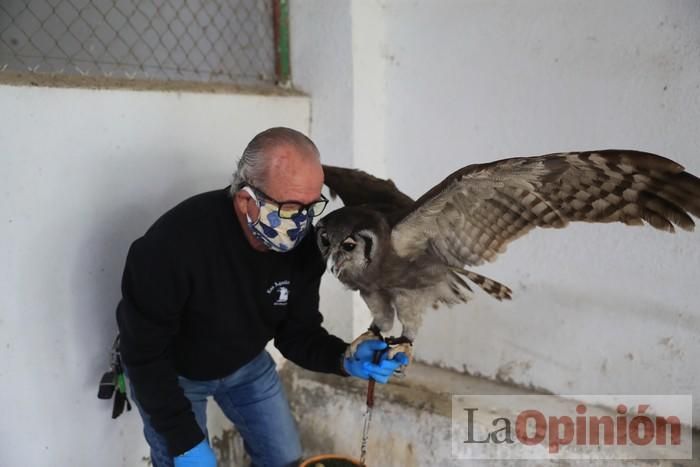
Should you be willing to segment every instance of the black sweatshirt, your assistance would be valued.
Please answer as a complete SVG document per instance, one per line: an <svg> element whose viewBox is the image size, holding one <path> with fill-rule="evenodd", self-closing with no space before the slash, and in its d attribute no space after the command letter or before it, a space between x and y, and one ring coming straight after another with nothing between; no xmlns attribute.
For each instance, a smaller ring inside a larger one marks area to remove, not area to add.
<svg viewBox="0 0 700 467"><path fill-rule="evenodd" d="M177 375L196 380L222 379L253 359L271 339L286 358L310 370L341 374L341 355L348 344L324 330L319 309L319 287L325 264L316 245L313 230L289 253L259 252L250 246L237 219L228 189L200 194L188 199L166 213L140 238L130 246L122 281L122 298L117 309L122 356L137 398L157 431L166 437L171 456L179 455L200 442L204 436L196 422L189 402L177 382Z"/></svg>

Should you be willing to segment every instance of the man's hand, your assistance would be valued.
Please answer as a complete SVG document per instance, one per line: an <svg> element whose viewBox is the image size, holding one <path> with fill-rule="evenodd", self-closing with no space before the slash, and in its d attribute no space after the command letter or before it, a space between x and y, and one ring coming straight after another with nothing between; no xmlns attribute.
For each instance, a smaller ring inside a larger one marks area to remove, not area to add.
<svg viewBox="0 0 700 467"><path fill-rule="evenodd" d="M216 467L217 463L215 455L208 443L206 439L205 439L188 451L174 458L174 467Z"/></svg>
<svg viewBox="0 0 700 467"><path fill-rule="evenodd" d="M387 383L390 377L396 369L403 365L407 365L409 361L408 357L403 353L396 354L393 359L388 359L386 351L382 352L381 358L377 364L373 363L373 358L376 351L384 351L387 347L387 343L377 339L375 340L367 340L358 345L356 352L351 357L343 359L343 366L346 372L351 375L366 380L370 378L382 384Z"/></svg>

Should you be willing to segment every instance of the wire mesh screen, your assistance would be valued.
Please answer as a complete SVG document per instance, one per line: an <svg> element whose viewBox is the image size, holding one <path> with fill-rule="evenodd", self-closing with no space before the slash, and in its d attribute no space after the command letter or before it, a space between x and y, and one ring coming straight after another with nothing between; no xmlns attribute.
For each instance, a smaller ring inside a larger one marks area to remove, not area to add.
<svg viewBox="0 0 700 467"><path fill-rule="evenodd" d="M248 84L275 81L275 37L273 25L273 0L166 0L154 1L122 0L0 0L0 69L24 71L165 80L211 81Z"/></svg>

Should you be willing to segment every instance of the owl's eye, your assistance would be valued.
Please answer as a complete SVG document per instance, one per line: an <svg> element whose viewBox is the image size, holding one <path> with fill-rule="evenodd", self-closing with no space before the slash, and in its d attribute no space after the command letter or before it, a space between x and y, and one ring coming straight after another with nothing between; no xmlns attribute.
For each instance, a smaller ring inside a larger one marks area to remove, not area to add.
<svg viewBox="0 0 700 467"><path fill-rule="evenodd" d="M352 238L347 238L341 245L342 249L349 252L355 249L356 243Z"/></svg>

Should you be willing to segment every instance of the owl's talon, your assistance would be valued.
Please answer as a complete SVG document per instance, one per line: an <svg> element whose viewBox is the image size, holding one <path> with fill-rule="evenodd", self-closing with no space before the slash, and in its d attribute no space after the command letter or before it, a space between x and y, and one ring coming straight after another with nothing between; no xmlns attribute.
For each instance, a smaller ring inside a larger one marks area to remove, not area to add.
<svg viewBox="0 0 700 467"><path fill-rule="evenodd" d="M404 336L401 336L397 338L392 336L385 339L389 347L387 355L387 359L393 359L395 355L399 353L403 353L408 357L409 365L412 361L412 353L413 345L412 340ZM405 371L406 364L400 367L401 372Z"/></svg>

